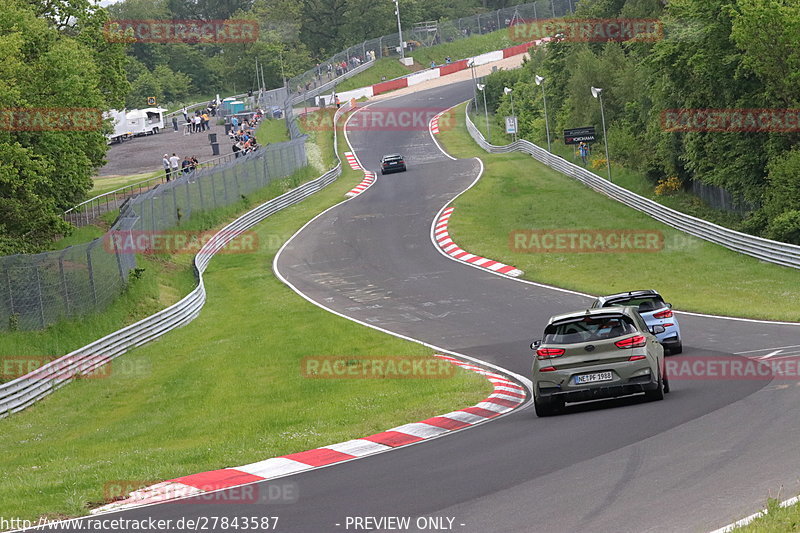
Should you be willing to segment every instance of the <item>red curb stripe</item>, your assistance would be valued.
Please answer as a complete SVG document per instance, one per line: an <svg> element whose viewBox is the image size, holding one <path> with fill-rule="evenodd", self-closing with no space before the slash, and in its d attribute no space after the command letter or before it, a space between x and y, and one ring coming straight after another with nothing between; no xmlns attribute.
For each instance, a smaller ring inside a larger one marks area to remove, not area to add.
<svg viewBox="0 0 800 533"><path fill-rule="evenodd" d="M500 413L477 407L470 407L459 410L470 414L474 414L486 418L491 418L499 415Z"/></svg>
<svg viewBox="0 0 800 533"><path fill-rule="evenodd" d="M471 425L469 423L445 417L433 417L423 421L421 422L427 424L434 426L450 430L454 430L462 428Z"/></svg>
<svg viewBox="0 0 800 533"><path fill-rule="evenodd" d="M495 398L489 397L491 398L487 398L479 403L492 403L506 407L514 407L518 406L520 402L504 399L499 398Z"/></svg>
<svg viewBox="0 0 800 533"><path fill-rule="evenodd" d="M394 431L385 431L362 439L393 447L397 447L423 440L423 438L407 434Z"/></svg>
<svg viewBox="0 0 800 533"><path fill-rule="evenodd" d="M173 479L168 481L180 483L186 485L205 491L209 491L236 486L255 481L259 481L264 478L233 469L221 469L212 471L195 474Z"/></svg>
<svg viewBox="0 0 800 533"><path fill-rule="evenodd" d="M497 270L497 272L499 272L505 274L513 270L515 270L515 267L507 265Z"/></svg>
<svg viewBox="0 0 800 533"><path fill-rule="evenodd" d="M515 393L510 391L503 390L499 390L495 389L496 393L497 394L501 394L509 396L521 398L522 399L526 398L526 395L522 394Z"/></svg>
<svg viewBox="0 0 800 533"><path fill-rule="evenodd" d="M322 466L346 460L355 458L356 456L351 455L325 448L319 448L311 450L283 456L282 457L303 463L312 466Z"/></svg>

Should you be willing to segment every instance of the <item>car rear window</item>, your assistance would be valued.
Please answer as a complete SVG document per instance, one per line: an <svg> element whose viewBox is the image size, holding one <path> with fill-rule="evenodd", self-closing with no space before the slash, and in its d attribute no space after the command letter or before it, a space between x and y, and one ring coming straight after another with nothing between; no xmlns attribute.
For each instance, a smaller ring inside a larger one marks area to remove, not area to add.
<svg viewBox="0 0 800 533"><path fill-rule="evenodd" d="M635 297L607 302L604 307L615 306L631 306L637 308L640 313L647 312L666 307L666 305L662 298L655 296L647 296L645 297Z"/></svg>
<svg viewBox="0 0 800 533"><path fill-rule="evenodd" d="M549 325L545 328L543 343L548 344L570 344L614 338L637 332L636 328L629 318L623 315L612 315L608 316L586 316Z"/></svg>

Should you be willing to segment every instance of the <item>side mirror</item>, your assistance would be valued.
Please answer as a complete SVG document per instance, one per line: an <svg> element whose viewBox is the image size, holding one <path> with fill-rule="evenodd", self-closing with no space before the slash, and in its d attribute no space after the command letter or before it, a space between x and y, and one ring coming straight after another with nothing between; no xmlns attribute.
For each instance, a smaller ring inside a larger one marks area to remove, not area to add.
<svg viewBox="0 0 800 533"><path fill-rule="evenodd" d="M542 341L541 340L537 340L533 342L530 346L532 350L537 350L540 345L541 345Z"/></svg>
<svg viewBox="0 0 800 533"><path fill-rule="evenodd" d="M667 307L671 309L673 308L671 307L673 307L671 303L666 303Z"/></svg>
<svg viewBox="0 0 800 533"><path fill-rule="evenodd" d="M666 331L664 327L660 325L656 325L651 328L651 332L654 334L658 334L663 333Z"/></svg>

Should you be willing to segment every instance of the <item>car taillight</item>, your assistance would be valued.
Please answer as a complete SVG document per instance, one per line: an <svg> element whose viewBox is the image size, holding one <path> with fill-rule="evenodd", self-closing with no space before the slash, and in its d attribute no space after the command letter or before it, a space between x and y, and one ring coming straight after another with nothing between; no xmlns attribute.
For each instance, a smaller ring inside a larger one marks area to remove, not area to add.
<svg viewBox="0 0 800 533"><path fill-rule="evenodd" d="M630 357L629 356L629 361L636 361L646 359L646 356L642 355L634 355Z"/></svg>
<svg viewBox="0 0 800 533"><path fill-rule="evenodd" d="M550 366L546 367L540 368L540 372L549 372L556 371L556 368L552 366Z"/></svg>
<svg viewBox="0 0 800 533"><path fill-rule="evenodd" d="M565 353L565 349L555 348L541 348L536 351L538 359L546 359L555 357L559 357Z"/></svg>
<svg viewBox="0 0 800 533"><path fill-rule="evenodd" d="M667 327L675 326L674 325L674 323L665 323L661 325L666 328Z"/></svg>
<svg viewBox="0 0 800 533"><path fill-rule="evenodd" d="M618 348L623 349L645 346L647 341L645 337L640 335L637 335L632 337L615 342L615 344Z"/></svg>
<svg viewBox="0 0 800 533"><path fill-rule="evenodd" d="M659 313L654 313L653 317L656 318L660 319L671 318L673 315L673 311L670 309L666 309L666 310L658 312Z"/></svg>

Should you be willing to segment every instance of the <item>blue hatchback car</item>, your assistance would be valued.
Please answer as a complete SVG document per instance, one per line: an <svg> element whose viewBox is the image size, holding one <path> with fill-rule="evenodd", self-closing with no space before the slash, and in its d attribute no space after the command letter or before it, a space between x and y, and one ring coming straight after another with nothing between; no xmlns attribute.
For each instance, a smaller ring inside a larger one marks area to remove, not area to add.
<svg viewBox="0 0 800 533"><path fill-rule="evenodd" d="M656 334L658 341L672 354L678 354L682 352L682 339L678 322L672 310L672 305L665 302L659 293L654 290L637 290L600 297L592 304L592 308L597 308L617 306L631 306L636 308L650 329L657 324L665 328L665 332Z"/></svg>

